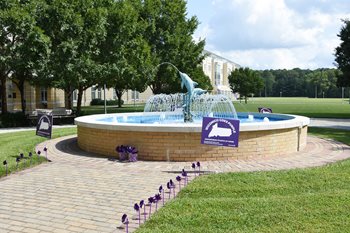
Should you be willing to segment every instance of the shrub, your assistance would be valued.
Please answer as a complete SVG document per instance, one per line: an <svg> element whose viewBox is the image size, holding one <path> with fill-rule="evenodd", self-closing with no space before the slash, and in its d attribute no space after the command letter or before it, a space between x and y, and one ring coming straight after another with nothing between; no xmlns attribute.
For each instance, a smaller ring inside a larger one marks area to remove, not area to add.
<svg viewBox="0 0 350 233"><path fill-rule="evenodd" d="M90 104L91 106L96 105L104 105L104 100L100 99L95 99L91 100ZM110 106L114 105L118 105L118 100L107 100L106 103L106 105ZM124 101L122 100L121 102L123 106L124 102Z"/></svg>
<svg viewBox="0 0 350 233"><path fill-rule="evenodd" d="M18 127L29 126L29 121L26 116L26 115L21 112L17 112L15 113L9 113L1 114L0 117L0 126L1 128L10 127Z"/></svg>

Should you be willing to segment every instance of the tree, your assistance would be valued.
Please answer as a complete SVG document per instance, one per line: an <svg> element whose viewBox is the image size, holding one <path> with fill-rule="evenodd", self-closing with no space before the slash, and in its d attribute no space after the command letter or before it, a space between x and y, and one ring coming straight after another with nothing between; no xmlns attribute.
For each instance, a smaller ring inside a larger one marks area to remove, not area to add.
<svg viewBox="0 0 350 233"><path fill-rule="evenodd" d="M117 99L118 97L118 106L121 107L121 98L125 91L129 89L136 90L140 92L144 91L147 86L151 68L150 48L147 42L143 37L145 25L145 22L141 21L139 15L139 10L141 6L141 3L128 1L120 1L115 3L109 8L106 31L107 31L105 40L101 41L101 49L100 60L105 68L103 82L109 87L115 88Z"/></svg>
<svg viewBox="0 0 350 233"><path fill-rule="evenodd" d="M48 37L44 35L42 30L36 25L36 8L38 3L28 1L30 2L12 2L13 4L0 14L1 18L1 24L0 26L2 30L1 37L2 44L1 48L1 75L2 87L6 88L3 82L6 81L6 78L11 78L20 91L22 112L25 113L26 109L26 106L24 90L24 84L27 81L34 85L38 80L41 73L45 68L48 58L50 41ZM3 113L7 111L6 106L6 95L3 99L5 100L2 104L3 108Z"/></svg>
<svg viewBox="0 0 350 233"><path fill-rule="evenodd" d="M338 77L337 82L338 87L350 87L350 21L348 20L343 20L344 24L341 29L339 34L338 35L341 41L340 45L336 48L335 58L338 68L341 72Z"/></svg>
<svg viewBox="0 0 350 233"><path fill-rule="evenodd" d="M248 97L250 95L261 90L264 86L263 80L261 78L258 73L258 72L252 70L248 68L240 68L231 72L231 73L228 77L228 78L232 92L236 93L237 91L242 97L243 95L245 99L245 103L247 103Z"/></svg>
<svg viewBox="0 0 350 233"><path fill-rule="evenodd" d="M50 77L49 83L54 86L64 90L66 95L66 108L72 108L71 103L72 90L78 89L77 112L79 116L83 92L85 90L98 82L102 75L104 67L99 62L97 58L100 52L98 45L100 41L104 39L106 31L105 29L108 4L111 1L105 0L89 0L81 1L59 0L46 0L47 4L40 20L40 24L44 31L52 39L52 51L49 65Z"/></svg>
<svg viewBox="0 0 350 233"><path fill-rule="evenodd" d="M202 40L197 43L193 41L192 35L198 26L198 19L195 17L187 17L185 0L144 0L141 15L142 20L147 23L146 30L144 36L151 48L151 54L154 67L163 62L169 62L175 65L181 71L187 73L190 77L201 85L200 79L204 79L207 77L202 73L198 72L198 67L204 58L203 52L205 41ZM179 74L172 66L162 65L158 69L155 75L151 77L150 86L154 94L165 93L172 93L181 91Z"/></svg>

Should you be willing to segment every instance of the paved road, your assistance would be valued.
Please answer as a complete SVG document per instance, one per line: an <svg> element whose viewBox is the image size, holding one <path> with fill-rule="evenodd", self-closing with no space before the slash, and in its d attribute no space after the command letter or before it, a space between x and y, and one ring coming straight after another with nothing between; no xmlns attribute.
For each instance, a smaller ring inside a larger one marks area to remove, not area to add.
<svg viewBox="0 0 350 233"><path fill-rule="evenodd" d="M122 163L105 158L97 157L93 154L82 151L77 147L75 135L57 139L45 142L48 148L48 157L52 162L43 164L38 166L0 179L0 233L13 232L23 233L28 232L85 232L126 232L120 228L120 218L123 213L127 213L131 222L131 231L135 230L138 225L137 220L133 220L136 216L133 210L133 204L156 193L160 184L164 186L170 178L174 179L181 169L191 170L190 163L178 162L147 162L141 161L133 163ZM250 160L221 161L211 162L202 162L202 171L209 172L233 172L271 170L299 168L318 166L344 159L350 158L350 147L330 140L325 140L309 136L307 148L302 152L271 158L258 158ZM44 144L40 144L37 149L43 148ZM190 179L194 179L194 174L191 174Z"/></svg>

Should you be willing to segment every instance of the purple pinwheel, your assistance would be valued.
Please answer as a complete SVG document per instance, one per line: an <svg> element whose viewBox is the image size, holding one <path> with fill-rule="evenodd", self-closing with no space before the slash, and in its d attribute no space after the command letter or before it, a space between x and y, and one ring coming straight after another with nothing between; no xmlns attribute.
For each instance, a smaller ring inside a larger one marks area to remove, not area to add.
<svg viewBox="0 0 350 233"><path fill-rule="evenodd" d="M201 167L199 160L196 164L198 168L198 175L200 175L200 165Z"/></svg>
<svg viewBox="0 0 350 233"><path fill-rule="evenodd" d="M167 181L167 187L169 190L169 200L171 196L171 188L172 188L169 181L168 183Z"/></svg>
<svg viewBox="0 0 350 233"><path fill-rule="evenodd" d="M157 206L159 201L162 199L160 194L156 194L154 197L154 201L156 204L156 212L157 210Z"/></svg>
<svg viewBox="0 0 350 233"><path fill-rule="evenodd" d="M137 202L136 204L135 202L134 207L135 211L138 213L138 217L139 225L140 227L140 208Z"/></svg>
<svg viewBox="0 0 350 233"><path fill-rule="evenodd" d="M162 201L164 207L164 191L162 185L159 187L159 193L162 194Z"/></svg>
<svg viewBox="0 0 350 233"><path fill-rule="evenodd" d="M149 197L148 200L150 208L149 211L149 218L151 216L151 212L152 204L153 203L155 202L154 197Z"/></svg>
<svg viewBox="0 0 350 233"><path fill-rule="evenodd" d="M179 176L177 176L176 179L179 183L179 192L181 189L181 177Z"/></svg>
<svg viewBox="0 0 350 233"><path fill-rule="evenodd" d="M16 157L16 169L18 169L18 165L20 161L20 157Z"/></svg>
<svg viewBox="0 0 350 233"><path fill-rule="evenodd" d="M145 211L146 208L144 206L144 200L141 200L139 205L141 209L142 208L144 207L144 214L143 212L144 218L144 223L146 220L146 211L145 213L146 209Z"/></svg>
<svg viewBox="0 0 350 233"><path fill-rule="evenodd" d="M6 168L6 177L8 174L8 169L7 160L5 160L4 159L3 164Z"/></svg>
<svg viewBox="0 0 350 233"><path fill-rule="evenodd" d="M182 168L182 173L181 174L184 178L184 185L187 185L188 179L187 172L183 169Z"/></svg>
<svg viewBox="0 0 350 233"><path fill-rule="evenodd" d="M121 217L121 221L124 225L125 224L126 233L128 233L128 226L129 222L126 214L123 214L122 219Z"/></svg>
<svg viewBox="0 0 350 233"><path fill-rule="evenodd" d="M37 152L38 157L39 155L40 157L41 152L39 149Z"/></svg>
<svg viewBox="0 0 350 233"><path fill-rule="evenodd" d="M47 152L48 150L46 146L45 146L43 150L45 154L46 160L48 160L47 156Z"/></svg>
<svg viewBox="0 0 350 233"><path fill-rule="evenodd" d="M196 177L196 164L194 163L193 162L191 167L194 169L194 173Z"/></svg>
<svg viewBox="0 0 350 233"><path fill-rule="evenodd" d="M173 189L173 195L175 199L175 185L173 181L172 180L171 178L170 181L169 181L171 189Z"/></svg>
<svg viewBox="0 0 350 233"><path fill-rule="evenodd" d="M127 159L126 147L123 145L119 146L117 146L116 151L118 152L120 161L123 161Z"/></svg>

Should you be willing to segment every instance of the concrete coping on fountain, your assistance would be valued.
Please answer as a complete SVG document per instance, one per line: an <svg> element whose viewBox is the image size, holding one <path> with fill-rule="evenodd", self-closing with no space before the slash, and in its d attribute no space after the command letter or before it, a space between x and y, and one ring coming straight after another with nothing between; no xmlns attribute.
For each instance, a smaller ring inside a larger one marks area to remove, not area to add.
<svg viewBox="0 0 350 233"><path fill-rule="evenodd" d="M122 117L135 116L145 116L174 114L173 112L169 113L159 112L139 112L135 113L124 113L104 114L83 116L75 119L75 125L89 128L121 131L164 132L201 132L202 128L201 123L168 123L164 124L130 123L106 122L101 120L106 118L124 116ZM292 128L301 128L310 124L310 119L306 117L294 115L280 114L242 113L238 113L239 116L253 115L256 117L265 117L278 119L277 121L259 122L240 123L240 131L249 131L270 130Z"/></svg>

